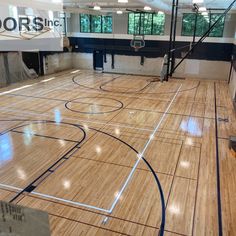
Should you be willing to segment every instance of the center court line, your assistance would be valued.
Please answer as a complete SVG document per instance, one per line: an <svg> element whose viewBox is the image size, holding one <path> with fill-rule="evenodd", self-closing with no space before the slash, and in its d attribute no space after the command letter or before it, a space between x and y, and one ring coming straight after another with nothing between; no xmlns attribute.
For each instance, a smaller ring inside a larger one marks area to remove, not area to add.
<svg viewBox="0 0 236 236"><path fill-rule="evenodd" d="M137 155L138 159L133 167L131 172L130 173L123 186L117 195L114 202L113 203L109 211L110 215L112 213L118 202L121 196L131 180L138 165L145 153L147 149L154 137L154 136L158 130L163 121L170 109L174 101L179 93L180 90L182 86L182 84L181 84L178 89L173 98L168 106L166 110L162 116L156 127L150 136L149 140L147 142L144 147L143 151Z"/></svg>

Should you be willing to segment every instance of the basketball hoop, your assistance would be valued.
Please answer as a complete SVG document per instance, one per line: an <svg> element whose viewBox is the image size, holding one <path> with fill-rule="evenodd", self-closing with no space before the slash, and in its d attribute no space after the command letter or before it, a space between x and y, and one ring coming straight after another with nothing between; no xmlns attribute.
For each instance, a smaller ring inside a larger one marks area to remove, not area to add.
<svg viewBox="0 0 236 236"><path fill-rule="evenodd" d="M133 40L131 40L130 45L133 49L134 47L135 52L139 51L140 49L145 47L145 43L144 36L134 36Z"/></svg>

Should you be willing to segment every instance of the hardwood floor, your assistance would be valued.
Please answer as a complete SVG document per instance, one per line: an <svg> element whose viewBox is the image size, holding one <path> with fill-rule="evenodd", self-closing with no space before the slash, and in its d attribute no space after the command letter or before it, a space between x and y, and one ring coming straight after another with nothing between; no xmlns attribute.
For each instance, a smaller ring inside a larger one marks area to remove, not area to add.
<svg viewBox="0 0 236 236"><path fill-rule="evenodd" d="M200 80L172 80L167 83L153 82L151 77L94 73L90 71L68 71L30 81L19 83L0 90L0 199L22 205L47 211L50 217L50 224L52 235L103 235L158 235L165 215L165 236L182 235L219 235L221 216L224 235L236 235L236 160L229 151L227 138L231 135L236 135L236 118L230 99L227 82L222 81ZM153 174L141 158L141 153L153 168L162 188L158 188ZM221 181L216 182L218 173ZM164 200L161 195L161 190L164 194ZM220 169L217 165L218 160Z"/></svg>

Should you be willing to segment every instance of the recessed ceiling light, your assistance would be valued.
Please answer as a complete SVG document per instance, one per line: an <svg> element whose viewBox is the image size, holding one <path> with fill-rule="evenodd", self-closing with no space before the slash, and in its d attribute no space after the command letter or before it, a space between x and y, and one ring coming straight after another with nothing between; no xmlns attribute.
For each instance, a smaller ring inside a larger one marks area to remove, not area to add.
<svg viewBox="0 0 236 236"><path fill-rule="evenodd" d="M203 0L194 0L192 1L193 5L195 3L203 3L205 1Z"/></svg>
<svg viewBox="0 0 236 236"><path fill-rule="evenodd" d="M94 10L101 10L101 7L97 5L95 5L94 8Z"/></svg>
<svg viewBox="0 0 236 236"><path fill-rule="evenodd" d="M208 16L208 12L202 12L201 14L204 16Z"/></svg>
<svg viewBox="0 0 236 236"><path fill-rule="evenodd" d="M207 10L206 7L201 7L200 6L199 11L203 12Z"/></svg>
<svg viewBox="0 0 236 236"><path fill-rule="evenodd" d="M123 11L119 10L118 9L117 14L123 14Z"/></svg>
<svg viewBox="0 0 236 236"><path fill-rule="evenodd" d="M119 3L128 3L128 0L118 0Z"/></svg>
<svg viewBox="0 0 236 236"><path fill-rule="evenodd" d="M150 11L151 9L151 7L147 6L145 6L144 9L146 11Z"/></svg>

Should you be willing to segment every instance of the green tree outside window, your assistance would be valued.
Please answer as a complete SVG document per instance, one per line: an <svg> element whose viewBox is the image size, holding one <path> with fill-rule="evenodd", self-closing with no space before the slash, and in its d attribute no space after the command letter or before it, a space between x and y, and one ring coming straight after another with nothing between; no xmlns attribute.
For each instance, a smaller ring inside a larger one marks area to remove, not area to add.
<svg viewBox="0 0 236 236"><path fill-rule="evenodd" d="M101 16L95 15L91 15L91 33L101 33L101 18L102 20Z"/></svg>
<svg viewBox="0 0 236 236"><path fill-rule="evenodd" d="M94 15L84 14L80 14L80 32L85 33L112 33L112 16L106 16Z"/></svg>
<svg viewBox="0 0 236 236"><path fill-rule="evenodd" d="M158 35L163 35L164 33L165 18L165 14L143 13L129 13L129 17L128 32L129 34L140 35L151 35L153 34Z"/></svg>
<svg viewBox="0 0 236 236"><path fill-rule="evenodd" d="M91 29L90 28L90 15L88 14L80 14L80 32L86 33L90 33Z"/></svg>
<svg viewBox="0 0 236 236"><path fill-rule="evenodd" d="M156 35L164 35L165 23L165 14L161 13L157 13L159 14L154 14L153 17L153 34Z"/></svg>
<svg viewBox="0 0 236 236"><path fill-rule="evenodd" d="M203 14L198 14L197 18L196 31L196 36L200 37L208 30L211 25L213 25L221 14L214 14L213 13L206 16L201 15ZM183 13L182 32L182 36L193 36L194 34L195 18L196 14L194 13L185 13L184 15ZM210 33L209 36L212 37L222 37L223 35L224 28L225 18L223 17L220 22L216 25Z"/></svg>
<svg viewBox="0 0 236 236"><path fill-rule="evenodd" d="M102 19L102 33L112 33L113 22L112 21L112 16L103 16Z"/></svg>

